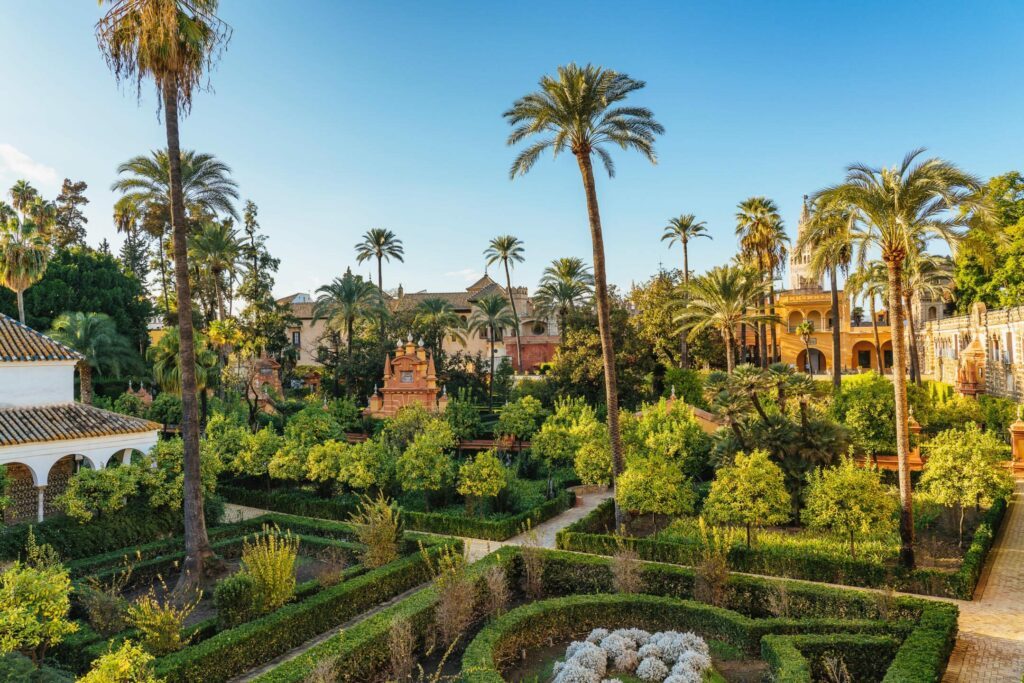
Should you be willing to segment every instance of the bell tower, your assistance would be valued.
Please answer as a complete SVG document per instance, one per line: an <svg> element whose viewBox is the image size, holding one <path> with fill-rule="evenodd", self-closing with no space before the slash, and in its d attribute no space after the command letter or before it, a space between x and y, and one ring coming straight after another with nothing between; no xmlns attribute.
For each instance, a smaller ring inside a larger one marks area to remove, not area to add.
<svg viewBox="0 0 1024 683"><path fill-rule="evenodd" d="M822 287L820 277L815 277L811 267L811 251L808 247L799 251L794 248L790 253L789 264L789 282L791 290L807 290L820 291ZM798 243L803 234L810 217L809 201L808 196L804 195L797 233L797 239L794 245Z"/></svg>

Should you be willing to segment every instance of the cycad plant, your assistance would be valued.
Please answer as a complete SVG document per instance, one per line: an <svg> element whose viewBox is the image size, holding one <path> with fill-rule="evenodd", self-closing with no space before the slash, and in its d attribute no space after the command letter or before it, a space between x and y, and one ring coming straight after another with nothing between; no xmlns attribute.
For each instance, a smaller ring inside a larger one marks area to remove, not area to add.
<svg viewBox="0 0 1024 683"><path fill-rule="evenodd" d="M907 260L926 247L930 240L939 239L955 249L962 235L972 224L972 220L990 213L982 200L980 181L951 163L937 158L920 159L923 150L914 150L905 156L901 163L893 167L876 168L861 164L850 165L844 183L820 191L815 199L830 205L846 207L853 215L856 225L853 234L860 263L866 262L869 249L878 251L887 269L889 309L893 351L893 377L901 508L900 528L901 542L901 563L908 568L914 567L914 539L912 497L908 459L909 451L906 338L904 330L905 307L903 299L904 271Z"/></svg>
<svg viewBox="0 0 1024 683"><path fill-rule="evenodd" d="M647 108L623 104L629 96L645 87L645 83L620 73L593 65L579 66L573 63L558 68L556 75L541 77L539 89L516 100L504 116L513 129L508 138L509 146L531 141L516 157L509 172L512 178L526 174L546 150L555 155L568 151L575 157L581 174L586 201L592 242L596 305L604 371L613 477L617 478L624 468L624 463L619 424L618 391L616 379L615 358L610 322L610 309L602 225L593 170L593 156L597 155L610 177L614 175L614 163L608 146L638 151L655 164L654 139L664 130ZM616 504L616 529L623 523L621 511Z"/></svg>
<svg viewBox="0 0 1024 683"><path fill-rule="evenodd" d="M128 361L135 355L128 339L119 332L113 319L104 313L82 312L67 312L55 319L48 334L57 341L81 354L83 358L78 364L80 383L80 397L82 402L91 405L93 400L93 371L118 375L124 370Z"/></svg>
<svg viewBox="0 0 1024 683"><path fill-rule="evenodd" d="M684 296L689 285L688 246L690 241L701 237L710 239L705 222L697 220L694 214L684 214L669 219L668 224L664 227L661 241L668 241L670 248L673 243L679 243L683 253L683 274ZM686 335L682 333L680 341L681 348L680 367L686 368L688 364L688 355Z"/></svg>

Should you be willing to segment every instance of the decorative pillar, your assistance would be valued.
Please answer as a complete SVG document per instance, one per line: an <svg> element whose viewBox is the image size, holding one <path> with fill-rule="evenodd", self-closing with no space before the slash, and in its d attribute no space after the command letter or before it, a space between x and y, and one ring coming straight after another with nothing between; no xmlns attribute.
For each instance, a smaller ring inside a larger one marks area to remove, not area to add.
<svg viewBox="0 0 1024 683"><path fill-rule="evenodd" d="M1018 407L1018 416L1016 421L1010 425L1009 430L1011 437L1012 456L1014 461L1024 462L1024 420L1021 415L1021 407Z"/></svg>
<svg viewBox="0 0 1024 683"><path fill-rule="evenodd" d="M920 455L920 436L922 432L922 427L913 415L912 409L908 419L908 430L910 434L910 460L916 459L923 464L923 460Z"/></svg>
<svg viewBox="0 0 1024 683"><path fill-rule="evenodd" d="M40 524L44 521L45 513L45 495L46 485L37 487L37 520Z"/></svg>

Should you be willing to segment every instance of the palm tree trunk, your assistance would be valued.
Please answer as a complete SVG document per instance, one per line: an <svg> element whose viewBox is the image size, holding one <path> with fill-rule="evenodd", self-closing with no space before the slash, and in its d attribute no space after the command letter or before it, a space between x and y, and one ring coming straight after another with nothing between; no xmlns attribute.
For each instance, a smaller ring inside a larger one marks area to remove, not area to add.
<svg viewBox="0 0 1024 683"><path fill-rule="evenodd" d="M382 278L382 256L378 254L377 258L378 262L378 288L381 295L383 295Z"/></svg>
<svg viewBox="0 0 1024 683"><path fill-rule="evenodd" d="M93 404L92 369L87 361L82 361L78 365L80 381L80 399L82 403L89 405Z"/></svg>
<svg viewBox="0 0 1024 683"><path fill-rule="evenodd" d="M877 364L877 370L880 375L884 375L884 362L880 339L874 295L870 296L870 314L871 314Z"/></svg>
<svg viewBox="0 0 1024 683"><path fill-rule="evenodd" d="M19 315L19 320L24 326L25 322L24 295L24 290L18 289L16 292L17 303Z"/></svg>
<svg viewBox="0 0 1024 683"><path fill-rule="evenodd" d="M217 304L218 315L218 319L222 321L226 319L226 315L224 301L224 297L221 285L220 274L221 273L215 272L213 273L214 279L215 296Z"/></svg>
<svg viewBox="0 0 1024 683"><path fill-rule="evenodd" d="M727 374L732 374L734 369L733 345L732 338L732 332L727 328L723 334L723 340L725 344L725 354L726 358Z"/></svg>
<svg viewBox="0 0 1024 683"><path fill-rule="evenodd" d="M767 327L765 322L759 323L759 337L760 367L766 368L768 364L768 340ZM764 315L767 309L766 302L766 297L762 296L759 305L759 314Z"/></svg>
<svg viewBox="0 0 1024 683"><path fill-rule="evenodd" d="M689 290L688 245L686 239L681 239L683 254L684 267L683 272L684 296L684 306L689 302ZM688 368L688 357L687 334L685 330L681 332L680 345L681 354L680 359L680 368Z"/></svg>
<svg viewBox="0 0 1024 683"><path fill-rule="evenodd" d="M886 260L888 271L890 315L890 325L893 347L893 382L895 397L895 407L898 471L900 498L900 535L901 539L900 560L904 567L910 569L914 568L914 536L911 486L909 464L909 442L907 388L907 364L903 322L904 314L902 302L902 257Z"/></svg>
<svg viewBox="0 0 1024 683"><path fill-rule="evenodd" d="M523 373L522 358L522 352L520 336L520 323L514 300L511 283L509 265L507 259L503 259L506 276L507 293L515 324L515 335L517 351L517 370Z"/></svg>
<svg viewBox="0 0 1024 683"><path fill-rule="evenodd" d="M740 363L746 363L747 347L746 341L747 335L747 327L746 323L741 323L740 328ZM732 348L727 348L728 353L732 353Z"/></svg>
<svg viewBox="0 0 1024 683"><path fill-rule="evenodd" d="M603 235L591 160L589 150L584 153L578 153L577 158L583 179L592 240L595 286L595 300L598 317L598 325L602 348L602 357L605 379L608 427L612 456L612 484L614 488L624 468L624 464L619 425L619 414L614 349L610 323L610 306L608 292ZM624 521L622 511L616 500L615 507L615 528L620 528Z"/></svg>
<svg viewBox="0 0 1024 683"><path fill-rule="evenodd" d="M488 411L493 413L493 385L495 369L495 344L494 340L495 334L495 330L492 326L489 330L489 345L490 367L488 382Z"/></svg>
<svg viewBox="0 0 1024 683"><path fill-rule="evenodd" d="M777 361L778 342L776 324L774 320L766 324L770 325L770 339L771 347L769 356L770 360L769 364ZM774 282L770 280L768 300L769 298L769 314L774 317L775 313L775 299Z"/></svg>
<svg viewBox="0 0 1024 683"><path fill-rule="evenodd" d="M347 320L346 328L347 338L347 358L346 381L346 394L350 396L355 396L352 385L352 370L353 335L354 327L354 319L351 318Z"/></svg>
<svg viewBox="0 0 1024 683"><path fill-rule="evenodd" d="M159 260L161 272L162 290L165 307L165 311L164 315L165 319L169 319L170 313L169 298L166 262L166 254L163 239L163 231L158 237Z"/></svg>
<svg viewBox="0 0 1024 683"><path fill-rule="evenodd" d="M908 340L911 368L911 378L919 387L922 383L920 360L917 345L917 334L915 320L913 313L912 300L911 295L907 294L904 297L909 340Z"/></svg>
<svg viewBox="0 0 1024 683"><path fill-rule="evenodd" d="M840 390L842 377L840 360L841 354L841 327L839 319L839 303L837 281L837 269L834 265L830 270L831 307L832 321L833 378L833 385L836 390Z"/></svg>
<svg viewBox="0 0 1024 683"><path fill-rule="evenodd" d="M193 593L203 579L205 560L213 555L207 534L204 513L200 469L198 408L198 392L188 263L187 232L183 195L178 123L177 80L169 80L163 84L163 102L170 176L172 230L174 235L175 275L178 300L179 351L182 397L182 413L181 432L184 444L183 465L183 494L185 553L182 572L175 590L180 595Z"/></svg>

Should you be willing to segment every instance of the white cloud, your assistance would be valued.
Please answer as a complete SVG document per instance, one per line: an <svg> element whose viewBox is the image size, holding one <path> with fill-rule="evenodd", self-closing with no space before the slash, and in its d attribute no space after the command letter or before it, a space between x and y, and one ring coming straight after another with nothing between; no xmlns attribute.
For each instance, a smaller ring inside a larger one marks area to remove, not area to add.
<svg viewBox="0 0 1024 683"><path fill-rule="evenodd" d="M444 273L444 277L453 277L460 278L467 282L474 282L482 277L484 274L471 268L466 268L455 271L451 271Z"/></svg>
<svg viewBox="0 0 1024 683"><path fill-rule="evenodd" d="M0 143L0 176L9 177L13 180L24 179L37 184L55 186L59 183L59 177L56 169L36 161L9 143Z"/></svg>

